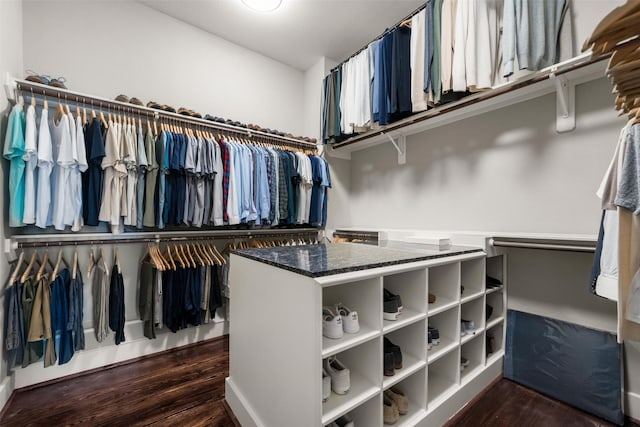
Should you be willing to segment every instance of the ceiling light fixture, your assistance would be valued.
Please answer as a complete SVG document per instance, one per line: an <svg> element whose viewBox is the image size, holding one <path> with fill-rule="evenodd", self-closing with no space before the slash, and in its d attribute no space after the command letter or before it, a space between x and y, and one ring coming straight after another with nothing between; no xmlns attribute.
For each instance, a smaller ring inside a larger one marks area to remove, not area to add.
<svg viewBox="0 0 640 427"><path fill-rule="evenodd" d="M276 10L281 4L283 0L241 0L244 5L251 9L255 11L262 12L271 12Z"/></svg>

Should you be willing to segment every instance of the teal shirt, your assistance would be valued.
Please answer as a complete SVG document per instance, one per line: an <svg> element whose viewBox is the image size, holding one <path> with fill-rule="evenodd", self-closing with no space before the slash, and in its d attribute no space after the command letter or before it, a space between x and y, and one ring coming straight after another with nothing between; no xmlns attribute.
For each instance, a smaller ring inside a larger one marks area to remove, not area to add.
<svg viewBox="0 0 640 427"><path fill-rule="evenodd" d="M23 222L25 185L24 177L25 163L23 156L25 153L25 115L21 104L16 104L10 113L6 135L3 155L5 159L10 160L9 183L9 192L10 196L9 205L9 227L20 227L25 225Z"/></svg>

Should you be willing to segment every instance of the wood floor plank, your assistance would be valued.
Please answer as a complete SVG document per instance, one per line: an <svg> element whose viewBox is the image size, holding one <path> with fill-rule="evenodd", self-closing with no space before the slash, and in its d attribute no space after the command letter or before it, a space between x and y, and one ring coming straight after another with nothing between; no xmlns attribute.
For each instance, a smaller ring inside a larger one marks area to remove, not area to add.
<svg viewBox="0 0 640 427"><path fill-rule="evenodd" d="M238 427L237 421L224 404L224 385L229 369L229 339L225 337L182 349L148 357L131 363L51 383L41 387L15 391L0 420L0 426L89 426L93 427L132 426ZM447 427L612 427L612 424L508 380L503 379L496 382L447 423ZM628 422L627 427L640 427Z"/></svg>

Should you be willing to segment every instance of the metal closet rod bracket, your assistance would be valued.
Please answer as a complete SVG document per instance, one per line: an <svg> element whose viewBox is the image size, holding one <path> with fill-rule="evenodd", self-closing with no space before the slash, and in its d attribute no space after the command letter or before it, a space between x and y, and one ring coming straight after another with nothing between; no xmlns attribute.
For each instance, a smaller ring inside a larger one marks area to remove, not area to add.
<svg viewBox="0 0 640 427"><path fill-rule="evenodd" d="M381 132L381 135L385 135L387 137L398 153L398 165L402 165L406 164L406 135L402 134L398 136L397 141L390 135L385 133L386 132Z"/></svg>
<svg viewBox="0 0 640 427"><path fill-rule="evenodd" d="M557 70L557 67L553 67L548 77L553 80L555 84L556 94L556 132L561 133L568 132L574 130L576 126L575 109L575 83L571 82L566 76L556 74Z"/></svg>

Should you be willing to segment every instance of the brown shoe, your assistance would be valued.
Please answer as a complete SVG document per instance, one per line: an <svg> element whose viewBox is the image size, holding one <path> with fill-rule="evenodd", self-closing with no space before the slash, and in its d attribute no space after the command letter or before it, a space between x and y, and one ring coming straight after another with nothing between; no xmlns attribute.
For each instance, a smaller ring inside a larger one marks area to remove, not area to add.
<svg viewBox="0 0 640 427"><path fill-rule="evenodd" d="M137 98L136 97L132 97L129 101L129 103L140 106L144 106L143 102Z"/></svg>
<svg viewBox="0 0 640 427"><path fill-rule="evenodd" d="M428 296L428 303L430 303L430 304L435 302L436 300L436 295L431 293L429 293Z"/></svg>
<svg viewBox="0 0 640 427"><path fill-rule="evenodd" d="M115 99L115 100L120 102L127 103L129 102L129 98L125 95L123 94L119 94Z"/></svg>
<svg viewBox="0 0 640 427"><path fill-rule="evenodd" d="M404 393L400 390L394 387L384 392L386 397L393 401L398 407L399 415L405 415L408 411L409 407L409 403L408 399Z"/></svg>
<svg viewBox="0 0 640 427"><path fill-rule="evenodd" d="M383 418L384 424L390 424L388 425L395 424L399 419L399 411L397 406L394 401L388 398L385 393L383 396Z"/></svg>

